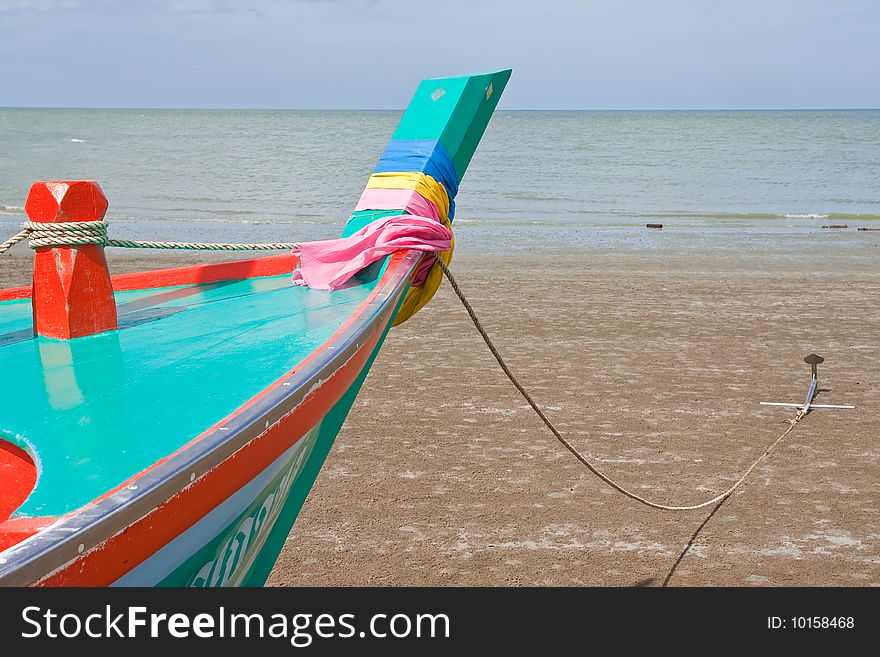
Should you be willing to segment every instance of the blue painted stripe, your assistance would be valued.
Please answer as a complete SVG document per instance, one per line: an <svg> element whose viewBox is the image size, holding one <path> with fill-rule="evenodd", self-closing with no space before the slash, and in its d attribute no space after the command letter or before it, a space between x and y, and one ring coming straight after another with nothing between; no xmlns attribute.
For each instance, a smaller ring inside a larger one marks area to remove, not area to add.
<svg viewBox="0 0 880 657"><path fill-rule="evenodd" d="M430 176L442 184L446 191L450 202L450 220L454 215L454 200L458 191L460 177L456 171L453 163L446 150L438 140L391 140L379 160L373 173L402 172L420 172Z"/></svg>

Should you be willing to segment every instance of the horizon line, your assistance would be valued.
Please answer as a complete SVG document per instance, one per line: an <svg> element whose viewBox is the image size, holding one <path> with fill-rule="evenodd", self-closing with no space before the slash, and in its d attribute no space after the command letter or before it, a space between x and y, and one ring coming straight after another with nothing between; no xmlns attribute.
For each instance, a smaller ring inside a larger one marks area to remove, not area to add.
<svg viewBox="0 0 880 657"><path fill-rule="evenodd" d="M273 111L360 112L402 112L407 108L354 108L324 107L171 107L140 107L132 106L122 107L9 105L0 106L0 110L109 110L132 111ZM691 112L704 111L708 112L765 111L879 111L879 107L747 107L743 108L729 107L688 107L682 108L660 107L581 108L496 108L494 112L643 112L647 111L670 112Z"/></svg>

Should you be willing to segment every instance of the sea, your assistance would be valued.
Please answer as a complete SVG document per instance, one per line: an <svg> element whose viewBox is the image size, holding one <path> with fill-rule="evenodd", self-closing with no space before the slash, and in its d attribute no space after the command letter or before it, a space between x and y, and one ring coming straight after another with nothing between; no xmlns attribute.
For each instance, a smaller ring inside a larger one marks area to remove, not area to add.
<svg viewBox="0 0 880 657"><path fill-rule="evenodd" d="M720 243L752 248L831 230L822 226L847 225L854 241L856 227L880 227L880 110L712 111L497 111L461 184L455 220L458 250L499 254L537 248L587 248L656 249L675 236L690 236L694 249ZM111 234L115 238L214 241L300 241L338 237L402 112L396 111L0 109L0 238L15 232L25 218L23 209L30 184L36 180L97 179L108 197ZM663 224L663 231L647 232L647 223Z"/></svg>

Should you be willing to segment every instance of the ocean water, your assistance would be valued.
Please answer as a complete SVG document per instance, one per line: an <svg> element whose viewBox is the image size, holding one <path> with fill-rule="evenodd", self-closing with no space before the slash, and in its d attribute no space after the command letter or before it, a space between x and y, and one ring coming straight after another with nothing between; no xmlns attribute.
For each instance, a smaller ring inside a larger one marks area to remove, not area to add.
<svg viewBox="0 0 880 657"><path fill-rule="evenodd" d="M880 226L880 110L827 111L497 111L461 185L456 220L459 248L493 252L543 245L655 248L660 237L646 235L645 223L662 223L665 230L704 238L707 245L720 237L746 245L824 230L821 225ZM35 179L94 179L100 182L110 202L111 235L118 237L218 241L292 241L337 237L401 114L395 111L256 111L0 109L0 231L11 234L22 220L27 190Z"/></svg>

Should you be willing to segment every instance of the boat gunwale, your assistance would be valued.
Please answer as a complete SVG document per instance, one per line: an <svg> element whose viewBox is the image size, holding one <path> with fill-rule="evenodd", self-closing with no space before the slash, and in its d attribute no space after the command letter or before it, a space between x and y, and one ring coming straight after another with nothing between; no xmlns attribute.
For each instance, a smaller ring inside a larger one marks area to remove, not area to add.
<svg viewBox="0 0 880 657"><path fill-rule="evenodd" d="M106 493L0 553L4 562L0 564L0 586L22 586L39 582L103 545L106 541L140 520L191 485L190 473L199 473L197 480L264 433L283 417L292 413L354 356L363 346L362 336L371 334L376 327L390 320L399 300L424 253L410 250L392 255L380 280L357 310L325 341L294 367L247 401L225 418L167 456L134 475ZM198 266L138 273L175 272L198 269ZM300 435L291 437L291 447L313 427L305 427ZM290 257L271 256L242 262L251 262ZM79 545L88 545L89 549L79 552ZM284 262L275 260L271 266ZM258 274L254 277L274 274Z"/></svg>
<svg viewBox="0 0 880 657"><path fill-rule="evenodd" d="M155 269L145 271L111 275L111 281L115 292L185 285L197 285L229 280L242 280L291 273L298 263L298 256L293 253L187 266ZM9 288L0 288L0 302L28 299L32 298L32 286L20 286Z"/></svg>

